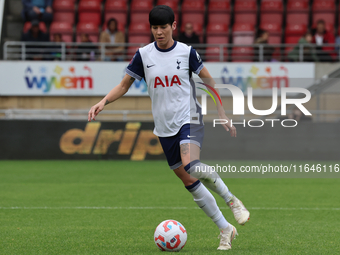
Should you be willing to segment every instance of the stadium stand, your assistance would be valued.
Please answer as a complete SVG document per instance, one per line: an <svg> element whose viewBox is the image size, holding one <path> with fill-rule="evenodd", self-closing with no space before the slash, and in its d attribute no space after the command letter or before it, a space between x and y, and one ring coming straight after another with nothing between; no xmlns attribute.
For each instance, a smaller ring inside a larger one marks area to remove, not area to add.
<svg viewBox="0 0 340 255"><path fill-rule="evenodd" d="M47 33L47 31L48 31L45 23L43 22L39 22L39 28L43 33ZM31 27L31 25L32 27L31 22L27 21L29 22L25 22L23 30L23 33L27 33Z"/></svg>
<svg viewBox="0 0 340 255"><path fill-rule="evenodd" d="M112 18L116 19L118 23L118 29L122 31L125 30L125 27L127 23L127 12L128 8L127 1L125 0L107 0L105 4L105 11L104 9L105 15L104 13L105 18L103 26L106 26L107 21Z"/></svg>
<svg viewBox="0 0 340 255"><path fill-rule="evenodd" d="M181 18L182 24L188 23L189 22L197 24L198 24L202 26L205 24L204 16L205 18L205 8L204 1L200 0L184 0L182 4L182 14Z"/></svg>
<svg viewBox="0 0 340 255"><path fill-rule="evenodd" d="M99 38L99 34L98 25L97 27L95 23L78 23L77 28L77 34L76 41L79 42L80 42L80 37L82 33L87 34L88 34L91 41L94 42L98 42Z"/></svg>
<svg viewBox="0 0 340 255"><path fill-rule="evenodd" d="M313 12L312 17L313 21L312 22L313 26L315 26L317 21L320 20L324 20L328 26L328 31L332 31L334 30L335 18L335 12L336 8L334 0L315 0L313 3L313 8L312 6Z"/></svg>
<svg viewBox="0 0 340 255"><path fill-rule="evenodd" d="M255 29L253 24L245 23L241 23L243 24L234 24L233 29L232 35L233 39L233 43L237 45L241 45L252 44L254 41Z"/></svg>
<svg viewBox="0 0 340 255"><path fill-rule="evenodd" d="M286 21L287 24L302 24L307 26L309 22L309 1L307 0L288 0L287 6Z"/></svg>
<svg viewBox="0 0 340 255"><path fill-rule="evenodd" d="M56 21L52 23L50 29L50 33L51 39L53 38L54 34L61 34L63 42L72 42L73 40L73 28L71 23L67 22L58 22Z"/></svg>
<svg viewBox="0 0 340 255"><path fill-rule="evenodd" d="M301 37L309 30L315 28L317 21L321 19L325 21L327 30L336 36L340 33L340 9L339 0L58 0L53 3L54 18L50 27L46 27L46 31L50 32L51 37L56 33L62 34L63 40L67 42L78 41L80 33L88 33L93 42L97 42L100 31L105 30L107 21L111 18L115 18L118 22L118 29L126 33L126 41L132 43L149 43L152 39L150 35L148 24L148 14L154 5L164 4L169 6L174 10L177 23L177 28L174 33L175 39L183 29L187 22L192 23L196 34L200 37L201 42L209 44L238 44L249 45L253 44L256 33L260 28L269 32L268 44L278 44L285 43L296 44ZM240 56L245 52L249 49L239 50L234 55L232 46L222 57L234 61L236 56ZM216 57L217 47L207 45L205 50L207 54L207 59L211 60ZM282 53L288 50L281 47ZM14 0L10 3L19 2L19 0ZM219 54L217 59L223 59ZM137 47L129 47L130 50ZM12 38L21 38L17 36Z"/></svg>
<svg viewBox="0 0 340 255"><path fill-rule="evenodd" d="M234 10L235 14L234 20L235 24L239 24L246 23L256 24L257 22L257 5L256 0L244 0L246 1L240 0L235 0Z"/></svg>
<svg viewBox="0 0 340 255"><path fill-rule="evenodd" d="M99 1L97 0L81 0L79 3L78 10L79 14L78 19L79 17L79 23L92 23L98 27L101 23L101 5Z"/></svg>

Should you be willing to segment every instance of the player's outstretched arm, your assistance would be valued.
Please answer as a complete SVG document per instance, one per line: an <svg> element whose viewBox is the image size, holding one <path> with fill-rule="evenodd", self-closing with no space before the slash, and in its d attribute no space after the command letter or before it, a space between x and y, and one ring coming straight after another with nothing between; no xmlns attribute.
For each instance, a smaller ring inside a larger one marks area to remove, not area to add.
<svg viewBox="0 0 340 255"><path fill-rule="evenodd" d="M220 119L225 119L228 121L226 125L225 123L223 126L226 130L227 131L229 131L231 136L234 137L236 137L236 129L234 125L232 127L229 118L225 115L225 111L223 107L217 98L216 97L216 102L218 114ZM210 74L207 68L205 67L203 67L198 76L202 79L203 82L209 85L214 88L216 83ZM219 96L219 90L217 89L215 89L218 94ZM207 89L211 92L212 92L209 88ZM211 94L215 96L215 94L213 93Z"/></svg>
<svg viewBox="0 0 340 255"><path fill-rule="evenodd" d="M130 87L133 84L134 80L136 79L126 74L118 86L114 87L100 102L93 106L91 108L88 114L88 121L90 122L95 119L96 116L104 109L105 105L109 104L109 103L113 102L121 97L128 91Z"/></svg>

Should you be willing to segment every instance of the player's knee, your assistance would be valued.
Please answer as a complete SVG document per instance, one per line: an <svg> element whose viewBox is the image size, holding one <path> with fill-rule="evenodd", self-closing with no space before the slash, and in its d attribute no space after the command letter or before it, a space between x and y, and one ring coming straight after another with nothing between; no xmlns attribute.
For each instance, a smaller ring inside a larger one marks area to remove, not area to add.
<svg viewBox="0 0 340 255"><path fill-rule="evenodd" d="M192 177L183 169L177 168L179 169L175 169L174 171L178 178L182 181L185 186L189 186L196 182L197 180L196 178Z"/></svg>

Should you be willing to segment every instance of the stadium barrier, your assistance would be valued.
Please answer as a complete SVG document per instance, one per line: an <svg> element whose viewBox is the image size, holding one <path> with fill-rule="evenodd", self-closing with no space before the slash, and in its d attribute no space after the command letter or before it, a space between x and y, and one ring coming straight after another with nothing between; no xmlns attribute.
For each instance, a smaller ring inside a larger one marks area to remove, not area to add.
<svg viewBox="0 0 340 255"><path fill-rule="evenodd" d="M100 159L161 160L165 159L160 143L152 131L154 126L153 122L111 122L59 121L9 120L0 120L0 159ZM244 159L255 160L339 160L340 155L339 148L340 132L339 134L340 123L311 123L307 121L301 121L295 128L286 128L279 124L273 126L266 124L260 128L253 128L248 125L237 124L238 138L231 138L227 132L220 126L213 127L211 122L205 122L205 134L202 156L202 160L240 160Z"/></svg>
<svg viewBox="0 0 340 255"><path fill-rule="evenodd" d="M274 61L307 62L336 62L340 61L340 48L338 44L325 44L321 47L314 44L255 44L248 45L220 44L194 44L192 45L199 53L204 61L222 62L226 61L241 62L263 62ZM57 60L68 61L72 60L79 61L104 61L108 59L107 54L112 47L124 47L124 50L119 55L115 55L115 58L121 61L129 61L133 56L138 48L146 45L139 43L119 43L115 44L105 43L58 43L50 42L46 43L40 42L23 42L7 41L4 45L4 60L30 60L34 59L49 60ZM290 54L296 45L299 49L294 54ZM326 52L321 48L327 48Z"/></svg>

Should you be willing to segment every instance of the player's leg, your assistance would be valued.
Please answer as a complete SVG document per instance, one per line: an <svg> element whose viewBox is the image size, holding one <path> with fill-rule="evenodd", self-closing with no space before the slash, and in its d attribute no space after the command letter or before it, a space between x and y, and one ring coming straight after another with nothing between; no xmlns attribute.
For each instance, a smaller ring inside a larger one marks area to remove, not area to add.
<svg viewBox="0 0 340 255"><path fill-rule="evenodd" d="M174 170L174 173L181 179L184 184L186 188L192 195L197 205L205 212L207 216L211 218L214 223L216 224L220 231L220 244L218 248L220 250L227 250L231 249L231 243L237 234L236 228L226 221L226 220L219 208L217 204L215 199L208 189L197 179L191 176L187 173L182 165L178 168Z"/></svg>
<svg viewBox="0 0 340 255"><path fill-rule="evenodd" d="M195 201L198 205L215 223L221 230L221 238L220 245L218 249L225 250L231 249L231 242L237 233L235 227L228 223L225 219L218 207L215 199L206 187L197 179L189 175L185 170L182 164L180 152L180 143L179 134L172 137L159 137L160 142L162 146L168 162L170 169L174 170L174 172L182 181L186 188L192 195Z"/></svg>
<svg viewBox="0 0 340 255"><path fill-rule="evenodd" d="M241 201L234 196L229 190L227 186L215 171L211 171L211 167L201 162L200 161L200 148L202 144L204 132L204 127L197 125L191 125L189 131L185 128L182 134L181 145L181 159L185 169L190 175L200 180L204 185L210 189L215 192L223 198L232 211L237 222L242 225L246 223L249 219L250 214ZM189 132L189 135L189 136L185 134Z"/></svg>
<svg viewBox="0 0 340 255"><path fill-rule="evenodd" d="M204 185L201 181L188 174L182 164L182 166L174 170L175 174L182 180L187 189L192 195L194 199L198 206L205 212L207 216L211 218L213 222L217 225L220 231L220 244L218 248L220 250L227 250L231 249L231 243L237 234L237 231L235 227L229 223L227 221L220 210L217 204L215 199L208 189ZM183 150L187 148L189 149L191 144L181 144L181 155L183 154Z"/></svg>

